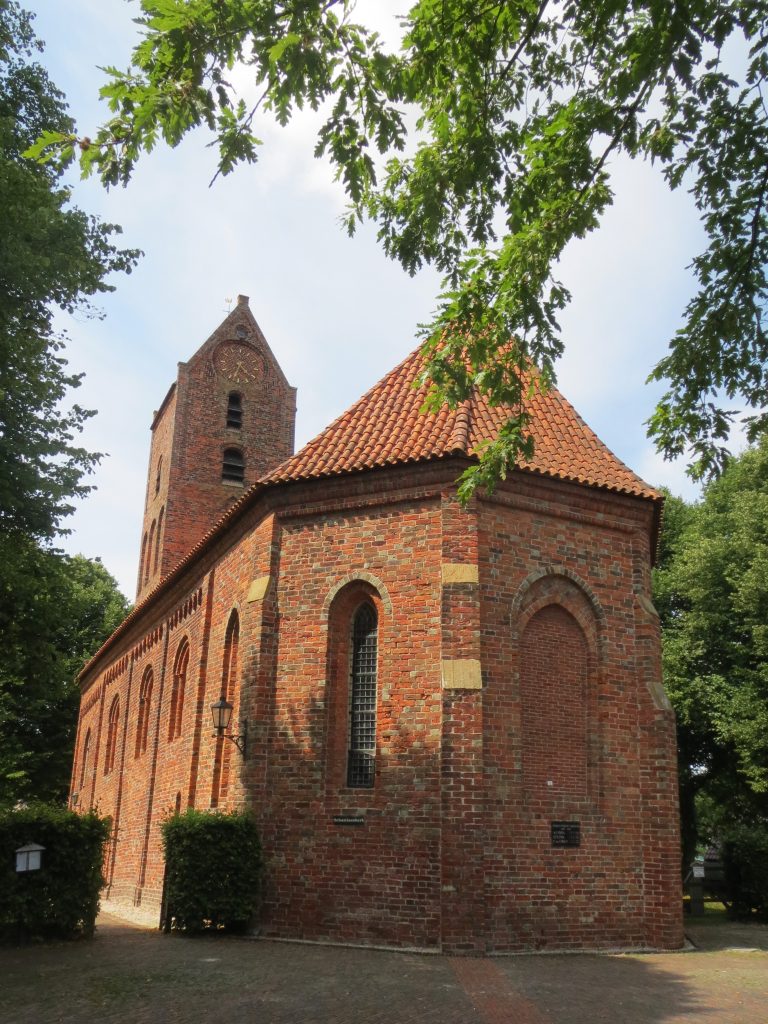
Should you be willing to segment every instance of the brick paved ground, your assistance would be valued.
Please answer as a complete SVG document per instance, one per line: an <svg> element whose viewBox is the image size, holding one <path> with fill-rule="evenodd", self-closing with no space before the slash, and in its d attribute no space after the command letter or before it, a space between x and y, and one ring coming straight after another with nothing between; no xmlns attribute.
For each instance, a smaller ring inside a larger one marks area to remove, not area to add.
<svg viewBox="0 0 768 1024"><path fill-rule="evenodd" d="M0 1024L198 1024L530 1024L765 1024L768 1020L768 926L691 925L688 933L700 949L685 953L619 956L575 955L527 956L472 959L234 939L188 939L162 935L103 915L95 941L0 950Z"/></svg>

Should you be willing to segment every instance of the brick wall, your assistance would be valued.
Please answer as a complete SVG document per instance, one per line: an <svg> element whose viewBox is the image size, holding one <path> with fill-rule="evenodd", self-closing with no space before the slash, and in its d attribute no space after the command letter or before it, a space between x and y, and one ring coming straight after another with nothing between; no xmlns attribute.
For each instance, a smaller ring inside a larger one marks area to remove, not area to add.
<svg viewBox="0 0 768 1024"><path fill-rule="evenodd" d="M116 818L115 856L108 866L111 897L158 906L163 878L158 822L174 805L210 807L217 754L208 707L221 693L228 622L236 611L239 628L235 721L248 718L249 754L245 761L230 743L226 807L251 806L259 821L267 859L261 929L270 935L478 952L540 948L675 946L681 944L673 716L659 686L658 625L648 598L650 503L517 473L490 499L461 510L451 484L461 467L453 461L270 488L172 584L161 590L85 678L77 758L89 727L93 762L77 806L96 805ZM351 621L361 601L371 601L378 614L376 765L373 789L349 788L346 776ZM183 640L190 652L182 734L169 740L175 658ZM135 755L139 684L148 665L153 669L153 715L146 752ZM103 775L104 736L111 699L118 692L121 703L120 768ZM579 822L579 847L552 847L551 822Z"/></svg>
<svg viewBox="0 0 768 1024"><path fill-rule="evenodd" d="M263 923L265 933L403 945L435 946L439 937L439 880L433 868L439 857L439 740L440 718L439 661L439 573L440 557L439 504L433 498L366 510L283 517L278 579L275 594L281 620L276 668L262 830L269 859ZM366 599L372 599L378 611L378 683L377 752L374 789L350 789L346 784L349 631L354 610ZM336 824L338 818L361 819L361 824Z"/></svg>
<svg viewBox="0 0 768 1024"><path fill-rule="evenodd" d="M667 769L675 759L674 718L669 707L656 707L638 669L646 655L635 622L642 602L649 607L649 508L643 503L570 487L528 483L481 508L484 560L480 572L483 601L483 658L486 705L485 731L487 820L486 895L489 945L496 950L656 945L676 948L682 941L678 869L669 860L661 871L657 857L678 847L675 784L670 774L664 776L663 823L651 842L644 823L659 820L644 791L647 760L662 760ZM570 848L552 846L552 821L578 822L581 846ZM658 888L662 872L664 895L649 914L648 894ZM663 926L657 912L662 901L666 907ZM654 677L660 688L658 661Z"/></svg>

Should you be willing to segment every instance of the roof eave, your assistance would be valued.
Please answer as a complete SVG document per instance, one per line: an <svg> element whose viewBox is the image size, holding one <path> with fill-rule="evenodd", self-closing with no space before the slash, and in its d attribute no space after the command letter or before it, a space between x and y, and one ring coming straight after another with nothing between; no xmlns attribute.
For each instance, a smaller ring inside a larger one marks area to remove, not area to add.
<svg viewBox="0 0 768 1024"><path fill-rule="evenodd" d="M158 601L197 559L205 555L264 494L279 487L304 485L336 478L350 477L365 473L439 461L456 460L469 464L478 462L476 456L468 455L460 449L438 453L433 453L426 457L418 457L340 471L274 479L272 474L265 480L256 482L228 509L211 529L188 553L177 565L173 567L129 614L86 664L78 675L77 680L81 684L116 641L120 639L150 606ZM523 466L516 467L516 471L545 479L593 489L654 503L654 513L650 540L652 562L656 559L663 506L663 495L657 493L641 494L603 484L590 483Z"/></svg>

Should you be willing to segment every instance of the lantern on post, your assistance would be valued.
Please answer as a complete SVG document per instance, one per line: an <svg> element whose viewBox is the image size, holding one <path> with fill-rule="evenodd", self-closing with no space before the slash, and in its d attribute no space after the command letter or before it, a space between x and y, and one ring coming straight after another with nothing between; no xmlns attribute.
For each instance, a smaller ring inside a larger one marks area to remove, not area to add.
<svg viewBox="0 0 768 1024"><path fill-rule="evenodd" d="M19 873L33 871L41 869L42 853L46 848L36 843L29 843L19 848L15 851L16 861L16 872Z"/></svg>
<svg viewBox="0 0 768 1024"><path fill-rule="evenodd" d="M222 737L234 743L244 758L246 757L247 747L247 722L245 718L241 723L241 735L234 735L227 732L232 718L233 710L233 705L222 697L221 699L210 706L216 737Z"/></svg>

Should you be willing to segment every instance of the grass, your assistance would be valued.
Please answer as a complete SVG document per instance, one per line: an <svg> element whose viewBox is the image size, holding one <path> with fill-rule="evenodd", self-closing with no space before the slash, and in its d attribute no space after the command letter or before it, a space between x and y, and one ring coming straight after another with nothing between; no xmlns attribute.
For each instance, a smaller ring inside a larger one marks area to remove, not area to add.
<svg viewBox="0 0 768 1024"><path fill-rule="evenodd" d="M706 900L704 903L704 914L699 916L694 916L690 914L688 907L690 900L686 895L683 900L685 921L694 921L698 924L702 924L719 925L731 920L724 905L719 901Z"/></svg>

